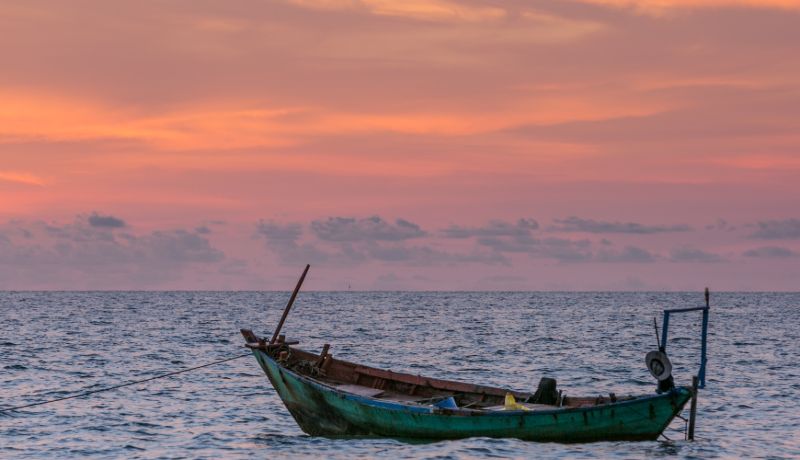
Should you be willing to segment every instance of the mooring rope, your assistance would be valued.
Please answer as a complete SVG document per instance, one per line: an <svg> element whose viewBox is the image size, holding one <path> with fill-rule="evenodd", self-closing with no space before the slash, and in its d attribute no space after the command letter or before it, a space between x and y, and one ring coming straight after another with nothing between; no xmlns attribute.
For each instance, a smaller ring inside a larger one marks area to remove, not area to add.
<svg viewBox="0 0 800 460"><path fill-rule="evenodd" d="M144 379L129 382L100 389L85 392L75 395L68 396L12 407L4 408L0 408L0 413L4 412L8 412L30 407L48 404L60 401L82 397L97 393L108 391L124 387L138 384L179 374L203 368L253 355L250 353L240 355L197 366L189 368L158 375Z"/></svg>

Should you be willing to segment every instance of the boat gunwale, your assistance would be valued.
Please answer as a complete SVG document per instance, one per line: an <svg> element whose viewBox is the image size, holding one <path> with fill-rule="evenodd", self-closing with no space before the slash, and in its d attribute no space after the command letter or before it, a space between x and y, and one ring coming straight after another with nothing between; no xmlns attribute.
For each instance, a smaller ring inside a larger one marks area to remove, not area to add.
<svg viewBox="0 0 800 460"><path fill-rule="evenodd" d="M659 394L646 394L615 402L608 402L603 404L572 407L564 406L551 409L521 410L485 410L460 407L456 409L443 408L406 401L396 401L364 396L346 391L295 371L282 365L278 361L262 350L252 349L253 353L257 354L270 361L282 371L289 373L294 377L314 387L343 396L349 400L366 405L383 409L436 415L473 417L478 416L523 416L527 417L590 411L613 406L618 407L644 403L653 400L669 397L685 392L692 393L690 387L684 386L678 386L667 392Z"/></svg>

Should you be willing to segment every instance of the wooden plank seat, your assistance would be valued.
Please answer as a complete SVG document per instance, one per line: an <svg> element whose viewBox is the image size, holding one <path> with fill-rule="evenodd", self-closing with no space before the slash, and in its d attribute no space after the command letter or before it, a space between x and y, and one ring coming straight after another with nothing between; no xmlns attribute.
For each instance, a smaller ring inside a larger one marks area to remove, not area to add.
<svg viewBox="0 0 800 460"><path fill-rule="evenodd" d="M355 394L366 397L373 398L383 394L384 390L372 388L360 385L350 384L343 384L341 385L336 385L337 389L345 392Z"/></svg>

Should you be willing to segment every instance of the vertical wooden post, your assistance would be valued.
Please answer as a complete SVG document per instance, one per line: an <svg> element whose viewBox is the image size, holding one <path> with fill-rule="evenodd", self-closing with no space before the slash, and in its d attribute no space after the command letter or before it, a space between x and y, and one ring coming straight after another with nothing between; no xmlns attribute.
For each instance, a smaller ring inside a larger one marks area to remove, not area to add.
<svg viewBox="0 0 800 460"><path fill-rule="evenodd" d="M328 353L330 346L330 344L325 343L322 350L315 364L316 367L320 367L325 359Z"/></svg>
<svg viewBox="0 0 800 460"><path fill-rule="evenodd" d="M694 440L694 436L696 416L697 409L698 389L698 383L699 379L697 376L693 376L692 381L692 396L690 409L690 413L688 433L688 440Z"/></svg>
<svg viewBox="0 0 800 460"><path fill-rule="evenodd" d="M701 348L701 358L700 369L698 374L699 382L699 388L705 388L705 379L707 359L707 338L709 318L710 300L710 294L707 286L705 289L705 296L706 308L702 314L702 325Z"/></svg>
<svg viewBox="0 0 800 460"><path fill-rule="evenodd" d="M276 329L270 342L270 344L274 344L276 341L287 317L290 309L295 300L298 293L303 282L310 267L311 266L307 264L286 306L278 325Z"/></svg>

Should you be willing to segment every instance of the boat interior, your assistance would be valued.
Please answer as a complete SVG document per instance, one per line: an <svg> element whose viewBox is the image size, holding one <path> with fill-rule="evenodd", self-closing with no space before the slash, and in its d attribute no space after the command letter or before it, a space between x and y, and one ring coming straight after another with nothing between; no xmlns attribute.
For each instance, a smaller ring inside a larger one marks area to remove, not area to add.
<svg viewBox="0 0 800 460"><path fill-rule="evenodd" d="M636 397L619 397L614 394L590 397L568 396L556 388L556 380L543 377L536 392L522 392L501 388L433 378L371 367L334 358L329 352L329 346L325 345L319 355L294 347L298 342L279 337L275 343L270 344L254 335L250 330L243 329L242 333L246 340L247 348L264 350L283 367L341 391L366 397L389 401L434 406L444 409L460 409L486 411L511 410L546 410L603 405L632 399Z"/></svg>

